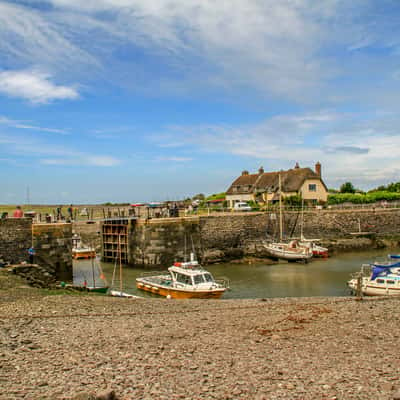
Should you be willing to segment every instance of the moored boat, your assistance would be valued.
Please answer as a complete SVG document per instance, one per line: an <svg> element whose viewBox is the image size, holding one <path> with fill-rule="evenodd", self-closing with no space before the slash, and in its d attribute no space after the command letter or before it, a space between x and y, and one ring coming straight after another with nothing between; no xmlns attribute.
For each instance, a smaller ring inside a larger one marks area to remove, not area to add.
<svg viewBox="0 0 400 400"><path fill-rule="evenodd" d="M308 247L311 251L314 257L328 257L328 248L326 248L318 244L319 240L320 239L305 239L303 236L299 242L299 246L302 247Z"/></svg>
<svg viewBox="0 0 400 400"><path fill-rule="evenodd" d="M72 239L72 257L75 259L88 259L95 258L96 256L96 252L94 248L92 247L87 246L83 245L83 244L79 235L75 234Z"/></svg>
<svg viewBox="0 0 400 400"><path fill-rule="evenodd" d="M181 299L196 298L208 299L213 298L220 298L229 286L227 278L217 280L206 270L191 256L191 261L187 262L177 263L168 268L168 273L160 273L159 275L147 276L136 278L136 285L138 289L169 298Z"/></svg>
<svg viewBox="0 0 400 400"><path fill-rule="evenodd" d="M142 297L134 295L128 293L116 290L110 290L108 293L108 295L115 297L128 298L133 298L137 299Z"/></svg>
<svg viewBox="0 0 400 400"><path fill-rule="evenodd" d="M395 295L400 295L400 262L377 262L375 263L362 265L361 271L353 276L347 283L350 289L355 293L361 291L363 295L372 296Z"/></svg>
<svg viewBox="0 0 400 400"><path fill-rule="evenodd" d="M302 261L306 262L312 258L313 254L312 250L308 247L300 246L298 240L293 240L288 243L262 243L266 249L272 256L280 259L284 259L290 261Z"/></svg>

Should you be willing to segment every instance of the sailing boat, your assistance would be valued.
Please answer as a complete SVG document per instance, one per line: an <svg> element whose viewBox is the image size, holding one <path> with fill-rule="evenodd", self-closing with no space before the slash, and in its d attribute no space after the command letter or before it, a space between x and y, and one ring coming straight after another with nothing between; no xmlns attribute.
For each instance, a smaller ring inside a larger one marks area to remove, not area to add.
<svg viewBox="0 0 400 400"><path fill-rule="evenodd" d="M276 258L280 259L284 259L290 261L302 261L307 262L313 255L312 251L307 247L300 246L299 241L297 240L292 240L288 243L283 243L283 226L282 203L281 176L279 173L279 216L280 238L280 242L267 243L263 243L264 246L271 255Z"/></svg>
<svg viewBox="0 0 400 400"><path fill-rule="evenodd" d="M99 260L96 258L98 268L100 273L99 276L102 281L103 279L104 285L102 286L96 286L95 274L94 261L92 257L92 278L93 286L86 286L86 290L90 292L99 293L103 293L105 294L109 288L101 267Z"/></svg>
<svg viewBox="0 0 400 400"><path fill-rule="evenodd" d="M121 250L120 237L118 234L118 250L119 258L118 256L119 262L119 290L114 289L110 289L108 293L110 296L128 298L139 298L139 296L135 296L125 292L123 292L123 282L122 265ZM116 274L117 258L116 256L114 267L112 281L111 288L114 288L115 276Z"/></svg>
<svg viewBox="0 0 400 400"><path fill-rule="evenodd" d="M311 250L314 257L324 257L324 258L328 257L328 248L323 247L318 244L317 243L321 240L319 239L307 239L305 238L303 233L304 223L304 200L302 200L301 224L300 231L301 229L300 236L300 240L299 245L303 247L307 247Z"/></svg>

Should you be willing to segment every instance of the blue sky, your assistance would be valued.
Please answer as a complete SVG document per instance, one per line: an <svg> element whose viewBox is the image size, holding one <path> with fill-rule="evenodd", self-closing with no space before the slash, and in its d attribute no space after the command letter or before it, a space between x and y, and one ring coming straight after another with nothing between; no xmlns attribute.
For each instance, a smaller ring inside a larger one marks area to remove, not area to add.
<svg viewBox="0 0 400 400"><path fill-rule="evenodd" d="M0 0L0 203L25 203L28 185L32 203L88 203L112 201L155 201L181 198L201 192L207 194L224 191L242 170L256 171L263 164L265 171L292 168L298 160L301 166L313 166L318 161L322 163L323 178L329 187L338 187L348 179L363 190L400 179L399 147L400 61L400 3L395 0L327 0L320 2L309 0L70 0Z"/></svg>

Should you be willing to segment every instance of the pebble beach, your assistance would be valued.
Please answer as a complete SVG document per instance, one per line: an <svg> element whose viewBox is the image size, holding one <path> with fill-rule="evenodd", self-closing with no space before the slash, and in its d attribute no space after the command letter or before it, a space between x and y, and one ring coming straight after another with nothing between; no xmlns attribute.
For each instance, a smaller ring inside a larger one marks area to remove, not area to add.
<svg viewBox="0 0 400 400"><path fill-rule="evenodd" d="M399 298L370 298L358 301L353 298L303 298L236 300L204 300L122 299L99 296L44 295L38 290L32 295L18 295L16 290L0 290L0 399L100 399L115 398L128 400L151 399L299 399L342 399L389 400L400 399L400 362L398 347L400 332Z"/></svg>

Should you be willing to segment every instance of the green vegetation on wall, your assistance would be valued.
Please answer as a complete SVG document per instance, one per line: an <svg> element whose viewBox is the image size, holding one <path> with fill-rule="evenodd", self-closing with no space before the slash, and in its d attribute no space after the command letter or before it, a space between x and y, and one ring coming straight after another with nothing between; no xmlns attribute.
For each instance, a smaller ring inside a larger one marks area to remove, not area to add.
<svg viewBox="0 0 400 400"><path fill-rule="evenodd" d="M366 204L373 203L381 201L389 201L400 200L400 193L395 192L383 191L376 191L372 192L369 192L365 194L351 193L344 193L332 194L328 195L328 204L330 205L341 204L347 202L358 204Z"/></svg>

